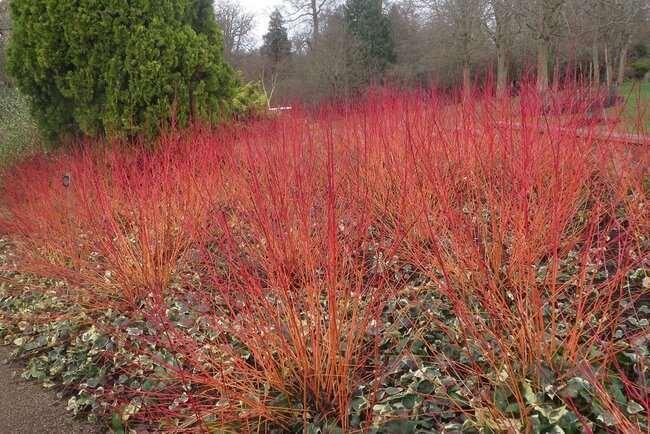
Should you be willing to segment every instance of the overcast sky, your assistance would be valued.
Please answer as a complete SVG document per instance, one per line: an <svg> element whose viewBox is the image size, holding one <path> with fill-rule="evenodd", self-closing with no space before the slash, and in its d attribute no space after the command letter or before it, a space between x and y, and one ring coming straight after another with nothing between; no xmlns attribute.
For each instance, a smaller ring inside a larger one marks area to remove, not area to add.
<svg viewBox="0 0 650 434"><path fill-rule="evenodd" d="M269 16L274 7L282 5L283 1L281 0L240 0L241 4L246 10L256 14L256 25L255 36L259 43L261 43L262 37L266 32L268 26Z"/></svg>

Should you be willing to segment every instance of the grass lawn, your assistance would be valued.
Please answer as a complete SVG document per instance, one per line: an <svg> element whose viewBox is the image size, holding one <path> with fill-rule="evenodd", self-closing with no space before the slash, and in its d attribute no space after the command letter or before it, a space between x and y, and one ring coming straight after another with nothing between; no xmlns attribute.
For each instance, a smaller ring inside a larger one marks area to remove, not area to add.
<svg viewBox="0 0 650 434"><path fill-rule="evenodd" d="M40 142L36 126L30 114L26 98L19 93L16 89L0 86L0 166L4 166L18 156L38 147Z"/></svg>
<svg viewBox="0 0 650 434"><path fill-rule="evenodd" d="M629 81L624 83L621 89L621 95L625 101L625 108L623 112L623 119L626 130L633 132L642 132L646 133L650 132L650 82Z"/></svg>

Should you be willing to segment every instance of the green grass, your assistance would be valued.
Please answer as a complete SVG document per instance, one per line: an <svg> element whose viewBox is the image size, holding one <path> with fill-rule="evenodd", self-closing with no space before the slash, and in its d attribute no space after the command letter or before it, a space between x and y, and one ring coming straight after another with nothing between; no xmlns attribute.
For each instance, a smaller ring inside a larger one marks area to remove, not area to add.
<svg viewBox="0 0 650 434"><path fill-rule="evenodd" d="M36 125L29 112L27 100L24 96L19 93L16 89L0 86L0 167L4 166L19 157L41 147L41 143Z"/></svg>
<svg viewBox="0 0 650 434"><path fill-rule="evenodd" d="M623 113L623 117L625 128L629 131L633 132L650 133L650 82L629 81L624 83L621 89L621 95L625 101L625 107Z"/></svg>

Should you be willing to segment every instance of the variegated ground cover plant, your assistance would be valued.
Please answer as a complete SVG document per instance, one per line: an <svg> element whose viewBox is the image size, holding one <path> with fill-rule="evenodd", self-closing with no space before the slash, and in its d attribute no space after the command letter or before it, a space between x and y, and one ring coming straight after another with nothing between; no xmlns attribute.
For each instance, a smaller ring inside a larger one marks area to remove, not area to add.
<svg viewBox="0 0 650 434"><path fill-rule="evenodd" d="M451 105L434 94L378 92L363 101L210 130L197 128L163 137L154 149L87 148L27 159L4 176L1 228L10 242L15 265L7 264L2 293L2 336L28 364L24 375L62 388L72 410L92 409L118 431L152 428L175 432L482 432L643 432L648 425L648 238L649 154L644 147L625 146L595 137L596 127L576 109L559 117L552 98L524 89L518 103L479 95L470 103Z"/></svg>

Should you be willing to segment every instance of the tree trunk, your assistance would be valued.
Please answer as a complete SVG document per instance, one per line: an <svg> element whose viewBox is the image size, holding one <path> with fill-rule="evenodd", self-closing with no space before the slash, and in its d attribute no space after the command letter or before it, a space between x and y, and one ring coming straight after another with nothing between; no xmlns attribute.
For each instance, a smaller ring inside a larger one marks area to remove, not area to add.
<svg viewBox="0 0 650 434"><path fill-rule="evenodd" d="M605 45L604 53L605 61L606 84L608 88L611 86L612 80L612 72L610 59L609 52L607 45Z"/></svg>
<svg viewBox="0 0 650 434"><path fill-rule="evenodd" d="M497 46L497 75L496 80L497 96L501 97L505 94L507 89L508 83L508 62L507 55L506 51L502 45Z"/></svg>
<svg viewBox="0 0 650 434"><path fill-rule="evenodd" d="M627 38L621 50L619 61L618 70L617 83L620 87L622 85L625 78L625 71L627 60L627 56L629 45L629 38Z"/></svg>
<svg viewBox="0 0 650 434"><path fill-rule="evenodd" d="M501 97L506 93L509 83L509 54L512 44L512 20L511 15L512 11L509 8L510 3L507 3L503 0L491 0L490 3L494 12L495 28L494 39L497 53L497 65L496 86L497 96Z"/></svg>
<svg viewBox="0 0 650 434"><path fill-rule="evenodd" d="M600 84L600 73L599 56L598 44L595 41L592 46L592 85L597 86Z"/></svg>
<svg viewBox="0 0 650 434"><path fill-rule="evenodd" d="M470 68L469 64L466 60L463 64L463 68L462 72L463 78L463 88L462 90L463 94L463 98L465 101L469 100L471 93L471 81Z"/></svg>
<svg viewBox="0 0 650 434"><path fill-rule="evenodd" d="M318 42L320 30L320 18L317 4L317 0L311 0L311 7L313 31L312 36L312 46L316 46Z"/></svg>
<svg viewBox="0 0 650 434"><path fill-rule="evenodd" d="M548 63L549 59L549 45L548 41L541 37L538 42L537 59L537 87L538 91L543 92L548 89L549 79Z"/></svg>
<svg viewBox="0 0 650 434"><path fill-rule="evenodd" d="M555 62L554 62L552 70L553 70L553 75L552 80L553 90L556 91L559 89L562 78L559 63Z"/></svg>

